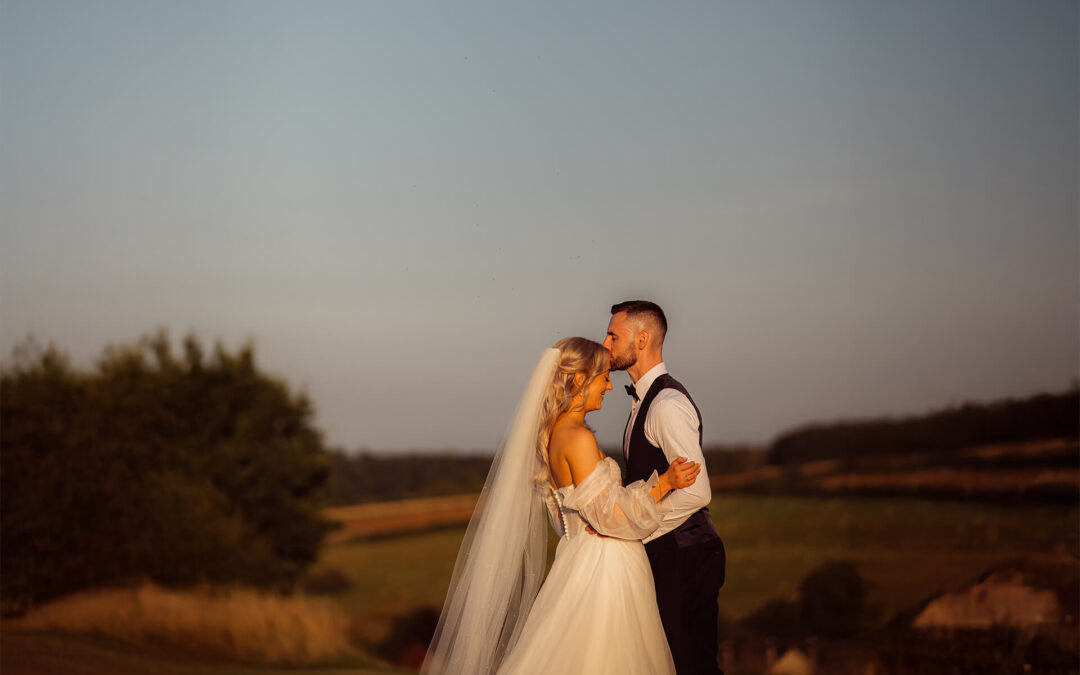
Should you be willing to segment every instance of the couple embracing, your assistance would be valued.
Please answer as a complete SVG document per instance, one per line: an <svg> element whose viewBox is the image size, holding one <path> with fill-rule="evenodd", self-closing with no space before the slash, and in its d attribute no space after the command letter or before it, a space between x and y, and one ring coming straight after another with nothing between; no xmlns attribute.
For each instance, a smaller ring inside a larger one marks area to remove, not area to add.
<svg viewBox="0 0 1080 675"><path fill-rule="evenodd" d="M456 561L450 587L422 672L471 675L480 673L599 674L717 673L717 593L724 580L725 554L706 507L712 495L703 467L700 413L684 387L668 374L661 354L668 323L661 308L648 300L615 304L603 345L583 338L565 338L542 354L491 468ZM626 389L633 400L623 440L626 477L614 460L605 457L585 421L586 413L599 409L610 384L610 370L626 370L633 384ZM553 564L545 581L546 530L549 525L561 536Z"/></svg>

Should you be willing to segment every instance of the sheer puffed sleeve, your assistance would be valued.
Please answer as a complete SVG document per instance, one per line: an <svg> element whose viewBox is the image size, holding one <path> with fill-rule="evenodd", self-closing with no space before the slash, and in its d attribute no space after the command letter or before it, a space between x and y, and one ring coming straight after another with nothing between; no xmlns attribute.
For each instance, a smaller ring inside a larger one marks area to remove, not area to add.
<svg viewBox="0 0 1080 675"><path fill-rule="evenodd" d="M650 491L659 481L655 470L648 480L635 482L627 486L622 486L620 471L616 462L609 457L600 461L593 472L567 493L564 499L565 508L576 512L595 530L604 535L624 539L643 539L659 526L661 516L667 509L653 500Z"/></svg>

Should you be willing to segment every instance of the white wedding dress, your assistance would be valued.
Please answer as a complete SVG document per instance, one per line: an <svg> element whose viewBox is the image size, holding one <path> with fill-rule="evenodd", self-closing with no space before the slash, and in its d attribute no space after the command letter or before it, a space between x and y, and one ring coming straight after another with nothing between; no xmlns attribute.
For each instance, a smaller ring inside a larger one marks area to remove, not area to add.
<svg viewBox="0 0 1080 675"><path fill-rule="evenodd" d="M656 604L652 572L641 540L657 527L661 510L648 493L657 481L655 472L650 479L622 487L620 468L612 458L604 458L579 485L547 490L544 496L552 526L561 537L553 565L536 598L518 640L497 671L500 675L527 674L587 674L650 675L676 672ZM587 523L604 537L589 534L585 529Z"/></svg>
<svg viewBox="0 0 1080 675"><path fill-rule="evenodd" d="M649 493L657 478L622 487L619 467L610 457L599 461L592 472L577 485L553 490L536 444L546 394L561 359L560 350L546 348L534 368L506 434L499 447L460 548L441 615L421 670L421 675L490 675L494 673L540 675L653 674L674 673L674 667L658 612L650 567L641 540L657 527L664 507L656 505ZM544 579L548 523L562 536L550 574ZM586 522L605 537L587 534Z"/></svg>

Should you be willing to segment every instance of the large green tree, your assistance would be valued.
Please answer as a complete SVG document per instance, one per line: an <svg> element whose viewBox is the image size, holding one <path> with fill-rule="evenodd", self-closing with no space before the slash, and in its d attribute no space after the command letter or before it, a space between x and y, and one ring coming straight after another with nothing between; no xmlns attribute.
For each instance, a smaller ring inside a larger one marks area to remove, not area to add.
<svg viewBox="0 0 1080 675"><path fill-rule="evenodd" d="M0 586L6 610L81 589L149 578L165 584L236 583L287 589L313 560L329 524L321 518L329 465L308 399L257 369L251 345L231 353L218 344L208 357L196 337L187 337L177 355L163 332L132 345L109 348L91 372L78 371L58 350L28 341L15 350L0 374Z"/></svg>

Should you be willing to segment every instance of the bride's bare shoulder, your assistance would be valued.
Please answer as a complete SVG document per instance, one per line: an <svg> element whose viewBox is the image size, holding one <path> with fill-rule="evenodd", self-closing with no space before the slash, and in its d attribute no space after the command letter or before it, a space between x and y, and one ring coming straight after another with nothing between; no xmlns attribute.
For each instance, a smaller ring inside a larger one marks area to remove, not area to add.
<svg viewBox="0 0 1080 675"><path fill-rule="evenodd" d="M576 454L582 451L594 451L598 449L596 438L592 431L586 426L578 424L557 425L552 431L549 443L550 452L562 455Z"/></svg>
<svg viewBox="0 0 1080 675"><path fill-rule="evenodd" d="M549 445L549 459L553 467L557 466L561 469L564 465L569 470L572 480L575 485L590 474L603 456L599 449L595 436L589 428L583 425L568 425L562 428L553 429Z"/></svg>

